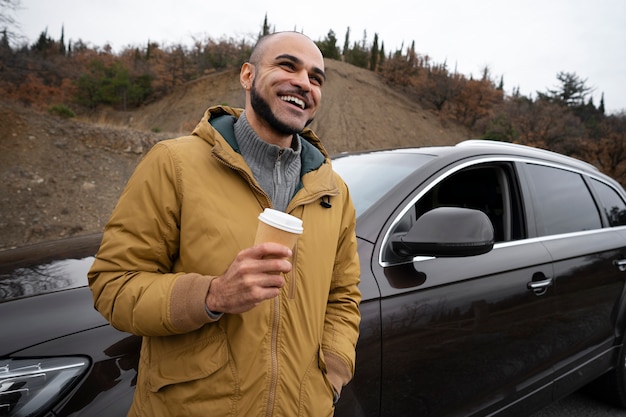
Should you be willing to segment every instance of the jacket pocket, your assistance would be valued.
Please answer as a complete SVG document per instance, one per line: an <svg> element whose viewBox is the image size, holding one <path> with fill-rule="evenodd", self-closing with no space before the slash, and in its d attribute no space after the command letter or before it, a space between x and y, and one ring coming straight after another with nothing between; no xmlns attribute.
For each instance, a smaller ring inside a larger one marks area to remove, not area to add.
<svg viewBox="0 0 626 417"><path fill-rule="evenodd" d="M332 384L328 378L327 375L328 372L324 354L321 346L318 350L318 359L319 369L321 370L324 381L328 390L330 394L330 398L334 401L335 394L335 390Z"/></svg>
<svg viewBox="0 0 626 417"><path fill-rule="evenodd" d="M223 331L216 326L208 331L206 327L198 331L180 335L151 338L145 341L147 349L142 353L143 367L146 372L147 389L153 392L157 392L165 387L207 378L228 365L229 361L229 350L226 336ZM228 380L220 381L222 386L232 392L236 388L233 372L222 372Z"/></svg>
<svg viewBox="0 0 626 417"><path fill-rule="evenodd" d="M312 359L307 370L301 385L300 402L298 415L302 417L311 416L332 416L334 408L333 403L334 393L331 382L326 378L326 367L323 353L321 348L319 348L316 357Z"/></svg>

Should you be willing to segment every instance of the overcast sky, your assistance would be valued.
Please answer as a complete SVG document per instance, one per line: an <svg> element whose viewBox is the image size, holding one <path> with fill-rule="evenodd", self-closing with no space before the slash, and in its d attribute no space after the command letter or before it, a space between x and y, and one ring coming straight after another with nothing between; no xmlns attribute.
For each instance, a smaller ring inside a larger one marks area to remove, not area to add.
<svg viewBox="0 0 626 417"><path fill-rule="evenodd" d="M506 93L518 87L522 94L536 97L536 92L558 87L557 73L561 71L575 73L593 89L594 104L598 105L603 92L607 112L626 111L626 0L386 0L379 2L360 0L316 0L312 1L276 0L203 1L197 0L21 0L22 9L14 14L23 35L32 44L46 27L51 38L59 39L63 26L66 42L80 39L91 46L103 46L108 43L117 51L128 45L145 45L148 40L166 44L190 44L194 38L250 37L251 42L258 33L266 14L273 30L298 30L315 40L322 40L331 29L335 32L339 47L343 47L346 31L349 26L351 43L362 40L365 30L370 46L376 32L387 53L415 41L417 53L430 56L435 63L447 62L449 67L467 75L481 76L483 67L488 66L495 81L503 75Z"/></svg>

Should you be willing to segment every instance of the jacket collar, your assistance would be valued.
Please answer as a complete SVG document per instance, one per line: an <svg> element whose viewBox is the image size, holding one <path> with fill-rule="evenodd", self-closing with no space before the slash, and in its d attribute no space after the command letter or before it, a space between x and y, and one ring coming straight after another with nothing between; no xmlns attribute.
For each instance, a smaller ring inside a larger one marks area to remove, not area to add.
<svg viewBox="0 0 626 417"><path fill-rule="evenodd" d="M300 135L305 140L301 140L302 150L301 154L302 162L301 181L297 187L294 197L288 206L287 210L314 200L339 195L339 190L330 163L330 157L317 136L307 127ZM226 106L216 106L208 109L192 133L213 146L213 154L220 159L245 175L251 183L256 183L253 174L245 162L235 139L233 126L235 121L242 113L243 109L233 108ZM305 189L305 193L300 193L301 189Z"/></svg>
<svg viewBox="0 0 626 417"><path fill-rule="evenodd" d="M207 109L202 119L192 133L215 145L216 135L211 134L210 130L216 131L230 146L233 150L239 154L241 153L239 147L235 138L233 125L237 119L242 113L243 109L229 107L227 106L215 106ZM329 156L319 139L311 129L305 128L300 135L305 140L301 141L302 147L302 167L301 176L319 168Z"/></svg>

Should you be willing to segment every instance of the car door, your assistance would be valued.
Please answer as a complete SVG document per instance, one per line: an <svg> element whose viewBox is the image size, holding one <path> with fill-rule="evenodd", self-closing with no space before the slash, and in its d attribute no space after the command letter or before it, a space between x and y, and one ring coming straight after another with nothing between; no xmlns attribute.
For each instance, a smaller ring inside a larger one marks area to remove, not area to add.
<svg viewBox="0 0 626 417"><path fill-rule="evenodd" d="M626 246L626 196L622 187L614 181L605 177L597 178L592 177L589 181L605 221L606 226L611 227L613 232L620 235ZM626 327L626 285L625 283L621 297L620 306L618 310L615 314L615 325L618 332L618 337L624 334ZM614 262L614 266L619 270L622 281L626 282L626 248L619 253L619 258Z"/></svg>
<svg viewBox="0 0 626 417"><path fill-rule="evenodd" d="M589 184L582 173L554 166L525 163L524 169L531 193L533 207L536 217L538 235L553 258L555 285L554 301L560 325L550 348L561 361L556 364L557 377L576 371L576 383L594 377L593 368L601 365L601 356L608 367L612 362L612 348L615 343L616 329L616 320L624 285L626 273L620 270L618 262L623 261L626 253L625 242L618 229L610 227L600 208L602 203L594 200ZM555 385L555 395L559 396L568 392L568 385L574 382L566 378L560 378ZM589 362L590 371L583 366ZM624 204L621 200L620 212Z"/></svg>
<svg viewBox="0 0 626 417"><path fill-rule="evenodd" d="M534 239L527 239L526 219L513 163L476 161L451 168L441 173L426 186L414 192L406 205L398 208L385 235L377 244L380 257L372 260L372 270L380 286L382 325L382 389L381 416L444 416L482 414L503 407L506 402L526 397L534 401L550 401L551 395L549 388L530 394L537 386L549 386L553 360L550 350L552 336L559 326L555 316L551 258L543 243ZM478 256L458 258L416 258L407 262L395 258L389 248L388 236L399 233L424 212L439 206L455 206L481 209L493 220L497 241L492 251Z"/></svg>
<svg viewBox="0 0 626 417"><path fill-rule="evenodd" d="M358 237L359 258L361 263L361 281L359 286L362 296L362 300L359 307L361 315L360 332L358 342L354 377L351 382L342 389L340 401L336 404L335 417L380 417L381 367L381 349L380 294L377 283L369 272L369 261L372 251L372 244Z"/></svg>

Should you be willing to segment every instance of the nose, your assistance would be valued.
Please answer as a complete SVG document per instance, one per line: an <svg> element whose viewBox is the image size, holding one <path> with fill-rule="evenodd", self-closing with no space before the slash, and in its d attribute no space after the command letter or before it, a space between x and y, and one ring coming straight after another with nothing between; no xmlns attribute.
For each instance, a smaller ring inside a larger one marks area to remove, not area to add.
<svg viewBox="0 0 626 417"><path fill-rule="evenodd" d="M303 69L294 73L294 78L293 76L292 84L298 86L301 90L309 92L311 88L311 81L309 77L308 71L307 71Z"/></svg>

